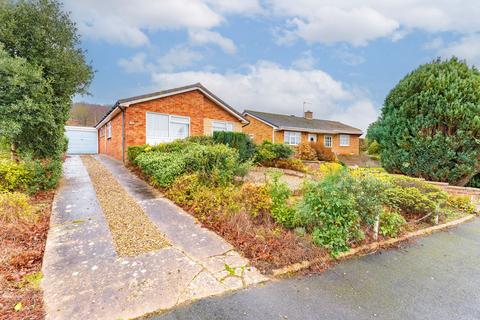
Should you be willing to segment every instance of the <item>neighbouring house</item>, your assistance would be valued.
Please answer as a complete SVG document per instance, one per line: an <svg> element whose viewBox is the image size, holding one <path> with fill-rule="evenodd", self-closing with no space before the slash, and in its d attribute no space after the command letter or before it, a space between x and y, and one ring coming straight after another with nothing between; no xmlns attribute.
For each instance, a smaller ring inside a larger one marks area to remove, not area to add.
<svg viewBox="0 0 480 320"><path fill-rule="evenodd" d="M363 133L361 130L336 121L314 119L312 111L306 111L303 117L288 115L269 113L251 110L245 110L243 115L250 123L243 128L243 132L249 135L255 143L261 143L266 140L271 142L280 143L284 143L295 146L303 142L318 142L327 148L331 148L334 153L338 155L356 155L360 154L359 138Z"/></svg>
<svg viewBox="0 0 480 320"><path fill-rule="evenodd" d="M242 115L199 83L129 98L118 100L112 108L95 127L98 131L98 147L99 153L108 155L119 160L125 161L127 148L130 146L146 144L154 145L196 135L210 135L215 131L242 131L242 126L249 123Z"/></svg>

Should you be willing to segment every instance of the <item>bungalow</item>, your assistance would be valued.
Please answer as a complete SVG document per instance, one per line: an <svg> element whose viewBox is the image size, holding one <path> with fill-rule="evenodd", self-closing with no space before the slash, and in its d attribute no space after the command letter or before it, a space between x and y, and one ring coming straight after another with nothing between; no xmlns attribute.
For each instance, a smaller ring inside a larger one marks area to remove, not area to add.
<svg viewBox="0 0 480 320"><path fill-rule="evenodd" d="M119 100L115 104L102 120L97 123L95 127L98 131L98 153L108 155L119 160L125 161L126 151L129 146L147 144L154 145L160 143L197 135L210 135L215 131L242 131L242 126L249 122L238 112L199 83L191 85Z"/></svg>
<svg viewBox="0 0 480 320"><path fill-rule="evenodd" d="M347 125L336 121L314 119L312 111L306 111L303 117L269 113L251 110L245 110L243 115L250 123L243 128L243 132L249 134L256 143L260 143L266 140L272 142L283 142L287 144L295 146L303 142L318 142L327 148L331 148L333 153L345 155L359 155L359 138L363 132L359 129Z"/></svg>

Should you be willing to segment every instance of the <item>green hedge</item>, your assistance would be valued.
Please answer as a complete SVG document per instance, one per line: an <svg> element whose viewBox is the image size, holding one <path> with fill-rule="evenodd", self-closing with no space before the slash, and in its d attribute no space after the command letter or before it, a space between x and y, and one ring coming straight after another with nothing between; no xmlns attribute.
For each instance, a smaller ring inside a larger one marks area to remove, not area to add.
<svg viewBox="0 0 480 320"><path fill-rule="evenodd" d="M243 162L253 158L255 154L255 146L250 137L243 133L237 132L214 132L213 137L213 141L216 143L224 144L230 147L237 149L239 154L240 161Z"/></svg>

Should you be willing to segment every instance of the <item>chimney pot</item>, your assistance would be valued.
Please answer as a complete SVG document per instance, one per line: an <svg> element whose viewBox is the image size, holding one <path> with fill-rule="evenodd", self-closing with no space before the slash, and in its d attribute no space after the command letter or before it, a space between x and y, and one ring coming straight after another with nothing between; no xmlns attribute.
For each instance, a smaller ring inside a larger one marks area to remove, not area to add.
<svg viewBox="0 0 480 320"><path fill-rule="evenodd" d="M311 111L305 111L304 115L305 119L313 119L313 112Z"/></svg>

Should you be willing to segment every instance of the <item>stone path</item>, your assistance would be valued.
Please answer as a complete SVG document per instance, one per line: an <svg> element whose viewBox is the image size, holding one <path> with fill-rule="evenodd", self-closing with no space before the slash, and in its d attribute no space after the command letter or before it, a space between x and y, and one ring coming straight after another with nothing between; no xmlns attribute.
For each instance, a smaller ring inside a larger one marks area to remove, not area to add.
<svg viewBox="0 0 480 320"><path fill-rule="evenodd" d="M147 184L129 172L121 163L102 157L97 157L113 174L130 195L136 200L160 230L166 235L172 246L134 257L120 257L116 255L110 233L86 169L78 155L67 158L64 164L64 178L55 198L43 265L43 278L42 283L47 319L112 319L136 317L152 311L170 309L181 303L241 288L267 280L229 245L220 237L196 223L194 218L163 197Z"/></svg>

